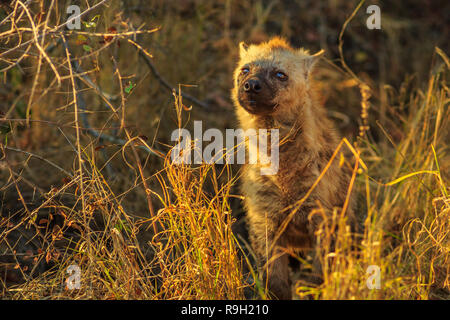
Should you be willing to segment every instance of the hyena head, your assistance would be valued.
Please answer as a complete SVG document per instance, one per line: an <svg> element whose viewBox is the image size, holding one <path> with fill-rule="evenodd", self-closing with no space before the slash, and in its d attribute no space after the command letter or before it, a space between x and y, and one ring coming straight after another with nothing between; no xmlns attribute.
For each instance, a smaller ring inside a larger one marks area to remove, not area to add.
<svg viewBox="0 0 450 320"><path fill-rule="evenodd" d="M240 58L239 63L234 75L234 82L233 97L237 105L242 107L251 114L258 115L269 115L279 112L284 112L283 108L292 108L299 107L303 104L302 98L307 92L309 85L309 77L315 63L321 54L310 55L304 49L294 49L288 45L286 41L280 38L274 38L268 42L257 45L252 45L248 46L242 42L240 44Z"/></svg>

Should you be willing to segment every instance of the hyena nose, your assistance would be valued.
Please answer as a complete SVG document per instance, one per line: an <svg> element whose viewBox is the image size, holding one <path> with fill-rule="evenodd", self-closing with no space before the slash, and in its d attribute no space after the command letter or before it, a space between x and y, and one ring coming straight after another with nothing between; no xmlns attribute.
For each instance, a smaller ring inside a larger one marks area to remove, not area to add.
<svg viewBox="0 0 450 320"><path fill-rule="evenodd" d="M255 79L250 79L244 83L244 90L247 92L252 92L256 93L260 92L262 88L260 83L259 80Z"/></svg>

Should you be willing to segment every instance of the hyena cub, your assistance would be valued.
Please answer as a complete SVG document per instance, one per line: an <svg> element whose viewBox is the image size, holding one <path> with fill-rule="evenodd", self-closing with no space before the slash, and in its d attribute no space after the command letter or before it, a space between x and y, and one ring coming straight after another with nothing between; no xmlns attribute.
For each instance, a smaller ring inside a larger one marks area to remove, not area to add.
<svg viewBox="0 0 450 320"><path fill-rule="evenodd" d="M245 199L251 244L265 270L265 280L272 295L279 299L291 299L291 293L287 248L299 251L313 248L315 244L314 232L320 223L319 214L308 217L312 209L317 208L318 204L328 212L332 211L334 207L342 207L345 201L350 176L334 161L317 186L293 217L282 233L278 236L282 224L292 211L287 208L302 199L314 183L330 159L340 139L320 102L312 85L311 73L315 64L319 57L301 49L294 49L281 38L275 38L268 42L257 45L240 44L240 61L234 75L234 88L232 92L238 118L243 130L279 129L279 167L277 173L270 175L261 174L261 164L245 164L242 179L242 192ZM353 217L351 205L346 212Z"/></svg>

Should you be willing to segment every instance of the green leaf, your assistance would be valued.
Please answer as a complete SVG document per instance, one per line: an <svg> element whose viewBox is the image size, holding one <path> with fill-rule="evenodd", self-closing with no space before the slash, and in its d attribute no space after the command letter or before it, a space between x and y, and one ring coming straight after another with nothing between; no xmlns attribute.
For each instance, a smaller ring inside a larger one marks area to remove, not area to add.
<svg viewBox="0 0 450 320"><path fill-rule="evenodd" d="M100 17L100 15L98 14L94 16L91 20L92 23L94 20L98 20Z"/></svg>
<svg viewBox="0 0 450 320"><path fill-rule="evenodd" d="M128 86L125 88L125 92L129 94L135 86L135 84L133 84L130 82L128 82Z"/></svg>
<svg viewBox="0 0 450 320"><path fill-rule="evenodd" d="M88 28L95 28L97 25L97 23L92 21L90 22L82 21L85 27Z"/></svg>
<svg viewBox="0 0 450 320"><path fill-rule="evenodd" d="M131 232L131 230L129 226L128 227L127 222L125 219L122 219L118 220L115 226L116 229L120 232L122 232L124 230L128 232Z"/></svg>
<svg viewBox="0 0 450 320"><path fill-rule="evenodd" d="M123 229L123 225L121 221L120 222L120 219L118 223L116 223L115 227L120 233Z"/></svg>
<svg viewBox="0 0 450 320"><path fill-rule="evenodd" d="M83 35L78 35L77 38L76 43L77 45L81 45L87 43L88 38Z"/></svg>
<svg viewBox="0 0 450 320"><path fill-rule="evenodd" d="M87 52L91 52L92 51L92 47L91 47L88 45L83 45L83 49Z"/></svg>

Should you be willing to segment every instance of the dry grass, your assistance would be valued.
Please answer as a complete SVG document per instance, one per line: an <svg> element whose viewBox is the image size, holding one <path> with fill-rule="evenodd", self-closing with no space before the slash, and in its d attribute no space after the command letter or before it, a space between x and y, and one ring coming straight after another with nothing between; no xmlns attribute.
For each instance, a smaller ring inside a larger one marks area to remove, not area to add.
<svg viewBox="0 0 450 320"><path fill-rule="evenodd" d="M407 115L404 120L404 129L407 134L397 143L392 145L387 154L381 154L378 146L372 144L366 139L360 139L361 158L368 168L359 171L354 193L360 194L360 201L364 202L365 217L363 235L354 236L349 230L345 220L338 212L324 224L318 234L319 244L317 249L320 253L324 267L324 283L316 288L308 288L299 283L296 292L302 296L311 294L316 298L333 299L448 299L450 267L449 261L450 239L450 207L448 189L445 183L444 172L448 175L448 157L438 156L446 154L449 112L445 107L448 91L444 74L440 72L431 76L428 89L425 93L419 90L411 94ZM365 272L370 265L379 266L381 275L381 289L367 290L367 280L370 275ZM328 250L333 233L336 237L336 244L333 253ZM386 131L387 139L391 140Z"/></svg>
<svg viewBox="0 0 450 320"><path fill-rule="evenodd" d="M218 165L175 165L170 162L170 134L175 128L192 127L192 119L202 119L204 124L222 129L235 127L229 96L238 40L261 41L273 33L293 38L300 33L307 47L328 49L328 58L316 75L326 104L346 136L334 159L353 168L354 179L350 193L356 198L364 227L361 234L351 234L341 210L325 221L318 233L319 244L316 251L322 259L324 283L314 287L300 279L294 288L301 298L328 299L450 299L450 277L449 118L449 59L445 52L447 34L432 37L436 19L434 7L426 7L430 16L414 36L407 36L415 21L396 19L397 7L386 8L384 37L377 35L364 42L364 30L348 27L339 37L339 31L357 3L330 1L322 6L312 1L305 12L293 13L303 5L283 1L242 3L181 0L176 6L155 0L145 7L138 1L128 2L92 1L90 10L82 3L83 21L97 24L71 32L64 28L66 4L56 1L34 3L15 1L0 8L0 66L1 72L0 101L0 198L0 296L13 299L245 299L244 293L256 298L266 298L264 288L253 282L259 276L241 234L232 233L232 226L243 215L238 188L239 167ZM381 289L368 290L366 268L371 265L381 268ZM67 289L68 267L75 264L81 268L81 289ZM305 273L309 273L309 261L297 256ZM330 252L331 234L337 239L334 251ZM380 43L389 43L391 50L379 50ZM365 23L359 11L355 23ZM360 49L346 49L354 41ZM421 9L419 0L409 10ZM329 11L324 21L323 7Z"/></svg>

